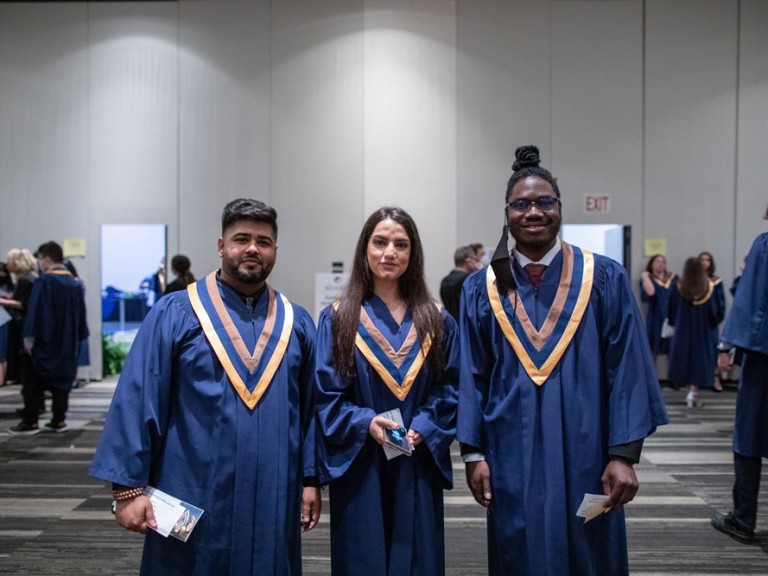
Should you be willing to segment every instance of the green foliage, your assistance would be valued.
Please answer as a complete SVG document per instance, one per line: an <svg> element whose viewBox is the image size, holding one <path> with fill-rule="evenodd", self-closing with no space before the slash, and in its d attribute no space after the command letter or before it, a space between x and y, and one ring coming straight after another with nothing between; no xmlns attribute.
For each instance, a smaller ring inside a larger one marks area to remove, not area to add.
<svg viewBox="0 0 768 576"><path fill-rule="evenodd" d="M102 334L103 370L103 376L107 376L120 373L129 350L130 346L127 342L115 342L112 336Z"/></svg>

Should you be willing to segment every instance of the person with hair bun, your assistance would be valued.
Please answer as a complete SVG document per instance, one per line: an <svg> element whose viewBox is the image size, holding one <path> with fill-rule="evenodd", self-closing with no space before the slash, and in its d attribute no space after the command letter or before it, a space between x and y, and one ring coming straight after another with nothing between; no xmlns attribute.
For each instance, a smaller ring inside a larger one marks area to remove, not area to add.
<svg viewBox="0 0 768 576"><path fill-rule="evenodd" d="M165 294L186 289L188 285L195 282L195 276L190 272L191 264L190 260L186 255L177 254L171 260L171 267L176 278L165 287Z"/></svg>
<svg viewBox="0 0 768 576"><path fill-rule="evenodd" d="M467 482L476 501L487 509L489 574L522 575L620 575L629 573L623 505L633 500L639 486L633 465L639 461L643 440L668 421L643 323L626 270L614 260L565 243L558 238L561 222L561 196L557 180L540 163L538 147L519 147L506 191L504 232L489 267L464 281L460 322L461 362L457 435L466 467ZM588 522L576 514L586 495L605 495L600 514ZM510 253L507 234L511 234L516 244Z"/></svg>

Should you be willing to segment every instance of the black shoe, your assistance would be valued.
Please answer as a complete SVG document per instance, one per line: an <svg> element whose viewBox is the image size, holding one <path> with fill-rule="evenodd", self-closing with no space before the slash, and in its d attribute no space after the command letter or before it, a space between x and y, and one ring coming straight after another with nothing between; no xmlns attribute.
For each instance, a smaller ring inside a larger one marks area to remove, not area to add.
<svg viewBox="0 0 768 576"><path fill-rule="evenodd" d="M711 523L714 528L728 535L738 541L747 544L755 543L754 531L741 528L735 519L731 514L714 514L711 520Z"/></svg>
<svg viewBox="0 0 768 576"><path fill-rule="evenodd" d="M52 432L59 433L66 432L69 428L65 421L55 422L51 421L44 425L45 430Z"/></svg>
<svg viewBox="0 0 768 576"><path fill-rule="evenodd" d="M13 427L8 429L8 432L13 435L32 435L41 432L37 423L31 424L22 421Z"/></svg>

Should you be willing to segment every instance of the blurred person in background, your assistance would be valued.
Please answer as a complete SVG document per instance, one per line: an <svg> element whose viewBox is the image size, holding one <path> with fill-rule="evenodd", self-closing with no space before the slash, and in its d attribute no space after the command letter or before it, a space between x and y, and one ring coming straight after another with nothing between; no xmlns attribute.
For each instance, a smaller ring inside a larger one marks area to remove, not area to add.
<svg viewBox="0 0 768 576"><path fill-rule="evenodd" d="M189 284L195 282L195 276L190 272L191 264L190 260L187 256L179 254L174 256L171 261L171 266L175 279L165 287L165 294L186 289Z"/></svg>
<svg viewBox="0 0 768 576"><path fill-rule="evenodd" d="M716 267L714 257L710 252L702 251L698 257L709 279L712 283L714 288L713 298L721 317L720 322L709 331L712 339L712 344L715 350L719 341L719 323L723 320L725 312L725 293L721 278L715 274ZM717 392L722 392L723 388L720 380L718 367L715 368L713 379L712 389Z"/></svg>
<svg viewBox="0 0 768 576"><path fill-rule="evenodd" d="M21 248L12 248L7 255L7 269L15 279L12 292L5 297L0 297L0 305L4 306L11 316L8 331L8 371L6 375L6 382L10 384L19 381L23 383L33 378L31 360L23 348L23 328L28 306L29 298L32 292L33 283L37 277L38 264L31 251ZM44 396L40 392L35 410L39 412L44 412ZM25 409L19 409L16 413L21 416Z"/></svg>

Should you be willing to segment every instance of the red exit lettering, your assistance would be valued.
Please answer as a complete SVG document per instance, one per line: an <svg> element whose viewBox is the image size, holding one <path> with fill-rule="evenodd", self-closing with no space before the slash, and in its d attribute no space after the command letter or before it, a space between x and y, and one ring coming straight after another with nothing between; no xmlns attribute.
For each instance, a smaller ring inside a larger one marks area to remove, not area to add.
<svg viewBox="0 0 768 576"><path fill-rule="evenodd" d="M585 211L589 213L607 213L609 210L609 195L587 195L585 198Z"/></svg>

